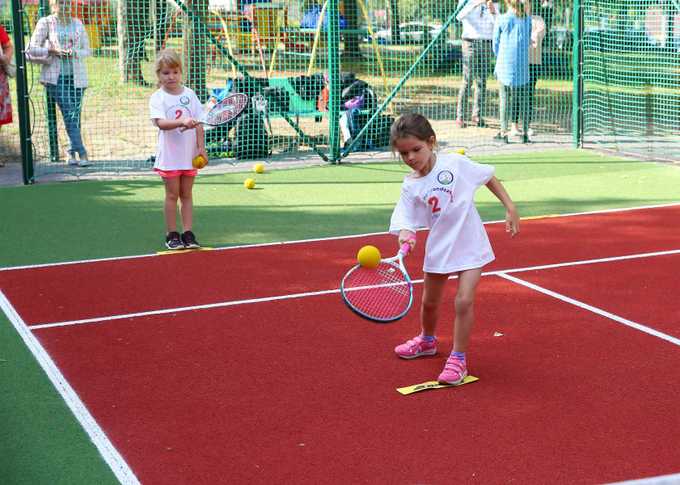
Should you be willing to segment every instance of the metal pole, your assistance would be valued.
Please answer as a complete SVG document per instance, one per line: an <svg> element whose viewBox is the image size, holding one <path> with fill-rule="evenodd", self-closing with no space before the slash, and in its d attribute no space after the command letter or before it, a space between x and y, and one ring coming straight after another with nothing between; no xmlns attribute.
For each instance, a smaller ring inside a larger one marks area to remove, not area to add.
<svg viewBox="0 0 680 485"><path fill-rule="evenodd" d="M337 163L340 159L339 121L340 113L341 89L339 52L340 48L339 17L339 13L338 0L328 0L328 6L327 10L328 14L327 28L328 50L329 99L329 111L328 115L329 123L329 158L333 163Z"/></svg>
<svg viewBox="0 0 680 485"><path fill-rule="evenodd" d="M584 96L583 73L583 12L581 0L574 0L573 23L573 84L572 107L572 132L573 144L575 148L583 148L583 143L584 115L583 108Z"/></svg>
<svg viewBox="0 0 680 485"><path fill-rule="evenodd" d="M22 160L22 171L23 183L27 185L34 183L34 178L33 155L30 126L29 97L27 87L27 83L26 66L24 54L24 36L21 10L22 8L20 0L12 0L13 37L15 49L15 60L17 68L16 82L17 92L17 106L19 117L20 145Z"/></svg>

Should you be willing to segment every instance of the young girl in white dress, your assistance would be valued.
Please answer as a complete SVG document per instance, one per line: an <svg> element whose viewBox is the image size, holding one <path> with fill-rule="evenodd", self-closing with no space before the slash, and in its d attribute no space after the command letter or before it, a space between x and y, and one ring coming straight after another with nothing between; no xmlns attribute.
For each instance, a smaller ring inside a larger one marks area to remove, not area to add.
<svg viewBox="0 0 680 485"><path fill-rule="evenodd" d="M455 299L455 313L453 349L438 380L443 383L460 384L467 375L466 353L474 320L473 308L476 289L482 273L483 266L492 261L494 256L486 231L474 203L474 193L484 184L497 197L506 209L506 231L515 236L519 231L519 216L514 204L502 184L494 175L494 167L476 163L461 154L435 154L436 136L428 120L422 114L405 114L396 120L391 129L391 147L413 171L404 178L400 198L391 217L390 233L398 235L400 245L407 241L414 247L418 228L425 227L430 229L426 244L424 266L424 288L421 307L421 331L419 335L396 347L395 352L401 358L408 359L437 354L435 332L444 288L449 276L455 273L458 277L458 288Z"/></svg>
<svg viewBox="0 0 680 485"><path fill-rule="evenodd" d="M166 247L171 250L200 248L192 229L193 221L193 186L197 172L192 163L193 158L200 155L207 159L205 148L204 130L197 120L201 115L203 108L195 92L183 84L181 59L177 53L169 48L159 52L156 59L155 68L160 88L151 96L149 104L151 121L159 128L159 134L154 169L163 179L165 186L164 214L166 225ZM176 223L178 200L180 204L180 212L183 231L180 236Z"/></svg>

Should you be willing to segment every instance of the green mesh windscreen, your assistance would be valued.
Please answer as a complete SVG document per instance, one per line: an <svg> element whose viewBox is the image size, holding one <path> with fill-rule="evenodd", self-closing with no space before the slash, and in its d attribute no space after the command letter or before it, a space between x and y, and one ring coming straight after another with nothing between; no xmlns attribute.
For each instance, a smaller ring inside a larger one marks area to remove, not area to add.
<svg viewBox="0 0 680 485"><path fill-rule="evenodd" d="M153 63L157 50L169 46L183 56L185 82L208 107L232 91L247 93L252 103L236 123L206 131L206 144L213 166L222 163L236 164L250 160L283 160L318 159L330 153L329 98L334 97L341 104L339 149L352 147L352 154L386 152L388 126L395 117L406 111L420 111L431 119L443 149L485 145L502 151L508 146L530 149L538 145L572 143L572 1L533 1L534 16L540 16L544 24L528 127L507 112L506 141L497 137L501 127L501 86L494 73L497 61L493 55L487 58L483 107L474 112L479 76L470 80L462 109L459 105L467 47L462 22L454 17L469 4L448 0L407 1L347 0L340 2L339 43L330 46L327 35L327 1L286 1L271 3L195 0L180 2L157 0L76 0L73 13L84 22L91 54L84 58L89 83L81 102L81 135L92 166L68 166L70 141L59 107L49 101L39 80L41 65L28 63L28 91L36 176L52 172L151 170L158 132L149 119L149 98L157 88ZM659 156L678 157L678 13L676 2L588 1L584 5L584 142L590 144ZM330 97L328 81L328 52L339 52L341 73L337 91ZM38 18L38 4L33 0L23 3L27 47ZM3 137L19 136L16 123L0 132ZM525 130L534 144L523 145ZM375 117L377 107L385 108Z"/></svg>
<svg viewBox="0 0 680 485"><path fill-rule="evenodd" d="M586 145L596 146L644 157L678 160L680 155L680 4L677 0L659 1L583 0L584 15L583 38L584 62L583 70L584 86L584 141Z"/></svg>

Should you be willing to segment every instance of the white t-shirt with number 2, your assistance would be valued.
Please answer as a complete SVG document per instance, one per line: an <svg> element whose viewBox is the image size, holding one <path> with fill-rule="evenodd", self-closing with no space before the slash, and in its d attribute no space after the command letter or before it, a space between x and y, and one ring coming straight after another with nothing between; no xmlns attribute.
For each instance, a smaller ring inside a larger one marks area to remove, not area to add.
<svg viewBox="0 0 680 485"><path fill-rule="evenodd" d="M476 163L464 156L456 154L439 154L432 170L424 177L406 176L403 182L400 198L393 212L389 232L397 235L401 229L414 231L419 228L431 228L426 244L423 272L447 274L481 267L495 259L484 225L474 203L474 196L477 189L488 182L494 174L494 167Z"/></svg>
<svg viewBox="0 0 680 485"><path fill-rule="evenodd" d="M192 160L198 153L196 134L195 128L182 131L178 128L171 130L159 130L157 148L154 168L162 170L188 170L193 169ZM193 90L185 86L181 94L173 95L159 88L151 97L149 104L151 119L178 119L184 117L190 117L197 118L202 114L203 108L198 98Z"/></svg>

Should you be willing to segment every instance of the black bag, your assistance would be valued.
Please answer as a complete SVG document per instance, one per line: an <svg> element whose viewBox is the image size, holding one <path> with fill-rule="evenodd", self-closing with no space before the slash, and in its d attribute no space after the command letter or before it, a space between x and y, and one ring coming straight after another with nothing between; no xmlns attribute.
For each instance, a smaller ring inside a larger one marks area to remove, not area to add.
<svg viewBox="0 0 680 485"><path fill-rule="evenodd" d="M269 113L282 114L287 114L290 110L290 94L284 88L278 87L267 87L263 89L263 95L267 101L267 108Z"/></svg>
<svg viewBox="0 0 680 485"><path fill-rule="evenodd" d="M379 114L373 121L359 141L354 147L355 151L376 149L388 146L390 142L390 133L391 127L395 120L395 118L391 116L383 114ZM347 112L348 120L348 125L352 141L366 124L373 114L372 112L362 112L359 110L350 110Z"/></svg>
<svg viewBox="0 0 680 485"><path fill-rule="evenodd" d="M342 90L341 95L341 109L349 109L352 107L356 107L363 110L375 111L377 108L377 97L371 87L365 82L365 81L357 80Z"/></svg>
<svg viewBox="0 0 680 485"><path fill-rule="evenodd" d="M357 80L356 78L356 74L352 72L345 72L341 73L340 78L341 90L345 89Z"/></svg>
<svg viewBox="0 0 680 485"><path fill-rule="evenodd" d="M271 142L269 134L266 129L265 122L262 115L256 112L246 113L241 115L237 122L235 131L233 147L234 155L237 159L255 159L268 157L271 153Z"/></svg>
<svg viewBox="0 0 680 485"><path fill-rule="evenodd" d="M325 85L325 82L323 74L316 74L309 76L301 76L289 78L289 82L295 91L303 100L308 101L316 100L320 92Z"/></svg>
<svg viewBox="0 0 680 485"><path fill-rule="evenodd" d="M242 93L248 95L249 99L263 91L268 85L268 80L254 77L240 77L229 81L227 84L230 85L230 93Z"/></svg>

